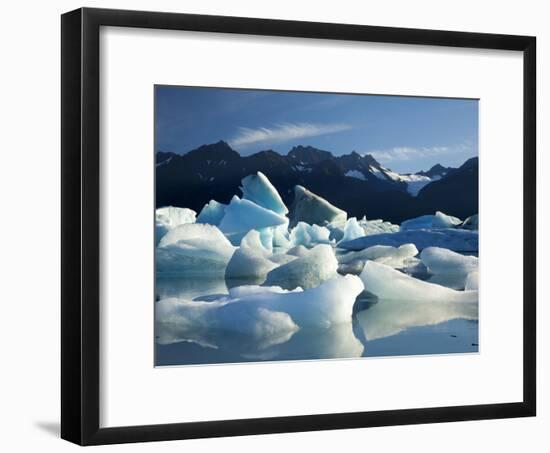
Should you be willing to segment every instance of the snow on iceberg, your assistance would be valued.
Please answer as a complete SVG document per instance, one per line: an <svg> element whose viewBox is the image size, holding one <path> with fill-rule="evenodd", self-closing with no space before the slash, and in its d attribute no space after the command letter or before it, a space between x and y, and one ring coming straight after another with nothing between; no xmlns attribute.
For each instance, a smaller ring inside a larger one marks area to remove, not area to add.
<svg viewBox="0 0 550 453"><path fill-rule="evenodd" d="M421 252L420 257L422 261L428 269L431 274L458 274L464 277L469 273L478 269L478 258L474 256L466 256L444 248L434 247L428 247Z"/></svg>
<svg viewBox="0 0 550 453"><path fill-rule="evenodd" d="M195 223L196 219L196 212L190 209L169 206L167 207L157 208L155 212L155 231L156 245L164 235L170 230L182 224L191 223Z"/></svg>
<svg viewBox="0 0 550 453"><path fill-rule="evenodd" d="M276 189L262 172L258 172L254 175L249 175L242 179L241 184L241 190L243 194L243 199L251 201L264 208L275 212L283 216L287 214L288 210Z"/></svg>
<svg viewBox="0 0 550 453"><path fill-rule="evenodd" d="M478 298L478 291L458 291L435 284L423 281L412 277L383 264L377 263L373 261L368 261L360 275L366 290L375 295L380 299L438 302L477 302Z"/></svg>
<svg viewBox="0 0 550 453"><path fill-rule="evenodd" d="M183 224L171 230L161 239L156 251L156 272L187 273L203 273L224 271L235 249L217 227L205 224Z"/></svg>
<svg viewBox="0 0 550 453"><path fill-rule="evenodd" d="M331 244L332 242L330 238L330 231L328 228L316 225L310 225L304 222L299 222L290 232L290 247L295 247L299 245L302 245L310 248L318 244Z"/></svg>
<svg viewBox="0 0 550 453"><path fill-rule="evenodd" d="M450 229L428 230L418 229L420 230L411 230L401 231L394 233L386 233L362 237L351 241L339 242L338 247L349 250L361 250L374 245L390 245L396 247L404 244L411 243L415 245L418 250L434 246L462 252L478 252L478 232L460 229Z"/></svg>
<svg viewBox="0 0 550 453"><path fill-rule="evenodd" d="M439 211L437 211L435 215L425 215L404 221L401 225L400 231L423 229L434 229L453 228L463 223L459 218L447 215Z"/></svg>
<svg viewBox="0 0 550 453"><path fill-rule="evenodd" d="M268 274L264 284L268 286L280 286L287 289L293 289L298 287L305 288L312 288L337 275L338 262L330 245L321 244L316 246L306 254L286 264L280 266L272 270Z"/></svg>
<svg viewBox="0 0 550 453"><path fill-rule="evenodd" d="M344 211L334 206L326 200L303 187L297 184L294 189L294 199L290 211L291 227L301 222L310 224L325 225L332 222L347 220L347 213Z"/></svg>
<svg viewBox="0 0 550 453"><path fill-rule="evenodd" d="M271 251L263 246L259 232L255 230L250 230L242 240L240 246L233 255L227 266L225 273L225 278L251 278L264 280L268 272L278 266L268 258L271 256Z"/></svg>
<svg viewBox="0 0 550 453"><path fill-rule="evenodd" d="M265 228L272 228L281 225L287 225L289 220L285 217L258 205L250 201L234 196L231 200L230 204L226 207L224 216L220 223L219 228L230 240L234 245L238 245L242 239L250 230L254 229L261 232Z"/></svg>
<svg viewBox="0 0 550 453"><path fill-rule="evenodd" d="M395 335L409 328L430 325L435 325L455 319L461 319L474 320L478 319L478 303L444 302L415 302L407 300L393 300L387 299L380 301L369 308L356 314L356 318L364 333L366 339L370 341Z"/></svg>
<svg viewBox="0 0 550 453"><path fill-rule="evenodd" d="M198 223L208 224L218 226L220 223L225 213L225 210L227 205L220 203L215 200L210 200L203 208L199 214L196 221Z"/></svg>

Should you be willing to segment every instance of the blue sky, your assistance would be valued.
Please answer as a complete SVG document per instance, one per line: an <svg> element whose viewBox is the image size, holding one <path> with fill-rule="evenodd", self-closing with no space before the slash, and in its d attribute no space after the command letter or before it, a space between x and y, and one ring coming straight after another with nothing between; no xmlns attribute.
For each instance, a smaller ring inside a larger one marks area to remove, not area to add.
<svg viewBox="0 0 550 453"><path fill-rule="evenodd" d="M204 144L225 140L242 155L249 155L262 150L272 149L284 155L295 145L310 145L340 155L356 151L361 154L370 153L385 166L402 173L425 170L437 163L447 166L460 166L466 159L478 155L478 101L457 99L336 94L164 86L156 86L156 150L176 152L182 154Z"/></svg>

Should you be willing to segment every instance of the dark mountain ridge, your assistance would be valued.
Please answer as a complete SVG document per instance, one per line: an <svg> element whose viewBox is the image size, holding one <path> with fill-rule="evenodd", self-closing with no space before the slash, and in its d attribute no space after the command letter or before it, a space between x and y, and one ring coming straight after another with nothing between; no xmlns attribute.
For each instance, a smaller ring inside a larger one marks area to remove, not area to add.
<svg viewBox="0 0 550 453"><path fill-rule="evenodd" d="M477 212L477 178L471 169L463 168L466 164L455 170L446 169L447 176L425 186L415 198L407 192L407 183L396 178L395 174L379 164L371 155L361 155L355 152L340 156L309 146L295 146L286 156L271 150L261 151L249 156L242 156L223 141L202 146L183 155L172 153L156 153L156 207L171 205L191 208L198 212L211 198L223 203L228 203L233 195L242 195L239 189L241 178L261 170L266 175L277 189L288 206L292 203L294 185L301 184L347 212L349 216L376 218L397 222L419 215L433 213L437 210L464 218ZM477 161L470 166L477 170ZM429 188L437 182L435 190ZM457 186L462 186L462 190L457 190Z"/></svg>

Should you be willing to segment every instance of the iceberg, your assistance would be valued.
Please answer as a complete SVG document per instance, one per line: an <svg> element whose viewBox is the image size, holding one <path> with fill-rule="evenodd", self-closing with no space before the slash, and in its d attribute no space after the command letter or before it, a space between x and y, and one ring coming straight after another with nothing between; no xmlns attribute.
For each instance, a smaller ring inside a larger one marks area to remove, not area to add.
<svg viewBox="0 0 550 453"><path fill-rule="evenodd" d="M423 229L434 229L453 228L463 223L459 218L447 215L439 211L437 211L435 215L425 215L404 221L401 225L400 231Z"/></svg>
<svg viewBox="0 0 550 453"><path fill-rule="evenodd" d="M344 211L334 206L326 200L303 187L297 184L294 189L294 199L290 211L291 226L294 226L300 222L304 222L310 224L314 224L323 226L331 222L344 221L347 219L347 213Z"/></svg>
<svg viewBox="0 0 550 453"><path fill-rule="evenodd" d="M471 272L466 276L465 285L465 290L478 290L479 288L479 271L476 270Z"/></svg>
<svg viewBox="0 0 550 453"><path fill-rule="evenodd" d="M251 230L242 240L240 246L232 256L227 266L225 273L225 278L251 278L264 280L268 272L278 266L273 262L268 258L271 256L271 250L265 248L261 241L260 234L257 230Z"/></svg>
<svg viewBox="0 0 550 453"><path fill-rule="evenodd" d="M195 223L196 219L196 212L190 209L169 206L167 207L157 208L155 212L155 232L156 244L158 244L161 238L170 230L182 224L191 223Z"/></svg>
<svg viewBox="0 0 550 453"><path fill-rule="evenodd" d="M478 213L467 218L460 226L460 228L468 229L473 230L478 230L479 228L479 218Z"/></svg>
<svg viewBox="0 0 550 453"><path fill-rule="evenodd" d="M338 248L357 251L376 245L390 245L396 247L404 244L411 243L415 245L418 250L434 246L462 252L478 252L478 232L474 231L459 229L421 230L413 230L401 231L394 233L386 233L362 237L351 241L343 241L338 244Z"/></svg>
<svg viewBox="0 0 550 453"><path fill-rule="evenodd" d="M220 223L225 213L225 210L227 205L220 203L215 200L210 200L210 202L205 205L199 214L196 221L198 223L208 224L218 226Z"/></svg>
<svg viewBox="0 0 550 453"><path fill-rule="evenodd" d="M326 280L335 277L337 274L338 263L331 246L322 244L316 246L306 254L291 261L272 270L268 273L264 284L267 286L280 286L287 289L291 289L299 287L309 289L317 286Z"/></svg>
<svg viewBox="0 0 550 453"><path fill-rule="evenodd" d="M396 232L400 230L400 226L380 219L372 220L366 220L366 218L362 218L359 222L363 229L366 236L384 233L392 233Z"/></svg>
<svg viewBox="0 0 550 453"><path fill-rule="evenodd" d="M272 211L283 216L287 214L288 210L279 194L275 188L264 174L258 171L255 175L249 175L242 179L241 184L241 190L243 194L243 198L252 202L264 208Z"/></svg>
<svg viewBox="0 0 550 453"><path fill-rule="evenodd" d="M431 274L458 274L464 277L469 273L478 269L478 258L474 256L466 256L444 248L434 247L428 247L421 252L420 257L422 261L428 269Z"/></svg>
<svg viewBox="0 0 550 453"><path fill-rule="evenodd" d="M316 225L310 225L304 222L299 222L290 232L290 247L295 247L301 245L310 248L318 244L331 244L332 242L330 238L330 231L328 228Z"/></svg>
<svg viewBox="0 0 550 453"><path fill-rule="evenodd" d="M237 343L238 347L251 348L261 350L288 341L299 328L287 313L270 310L252 303L240 302L237 300L223 300L209 302L193 301L174 298L160 300L155 305L155 332L158 344L168 344L184 341L194 342L206 347L218 348L229 343Z"/></svg>
<svg viewBox="0 0 550 453"><path fill-rule="evenodd" d="M361 237L365 236L365 231L354 216L346 221L344 228L343 234L342 241L347 241L355 239Z"/></svg>
<svg viewBox="0 0 550 453"><path fill-rule="evenodd" d="M171 298L161 300L155 304L155 318L158 323L167 323L192 328L217 329L241 332L246 335L261 336L274 331L295 332L297 327L328 327L341 323L350 323L355 299L363 290L363 284L357 276L337 276L314 288L304 291L300 289L286 291L279 287L241 286L231 289L228 295L208 302ZM278 313L275 317L269 313Z"/></svg>
<svg viewBox="0 0 550 453"><path fill-rule="evenodd" d="M156 272L184 273L204 273L224 271L235 249L227 239L217 227L205 224L182 224L168 232L160 241L156 250Z"/></svg>
<svg viewBox="0 0 550 453"><path fill-rule="evenodd" d="M392 233L400 230L400 226L380 219L368 220L364 217L357 222L364 232L359 233L359 230L355 230L356 237L368 236L385 233ZM338 242L350 240L352 239L344 238L344 230L347 222L334 222L327 225L327 227L330 231L330 239Z"/></svg>
<svg viewBox="0 0 550 453"><path fill-rule="evenodd" d="M270 230L274 227L288 224L288 219L284 216L278 214L270 210L260 206L250 201L234 196L229 204L225 209L225 214L219 225L219 229L225 234L234 245L238 245L242 239L251 229L259 230L261 234L264 228L269 228Z"/></svg>
<svg viewBox="0 0 550 453"><path fill-rule="evenodd" d="M409 259L415 257L418 253L418 251L414 244L404 244L399 247L385 246L379 245L370 247L360 251L347 253L338 257L339 263L345 265L361 261L363 266L365 261L372 260L382 263L397 269L401 268L407 265Z"/></svg>
<svg viewBox="0 0 550 453"><path fill-rule="evenodd" d="M372 261L368 261L360 275L366 290L375 295L380 299L404 300L411 301L444 302L459 302L463 303L472 302L477 302L478 298L478 291L458 291L442 286L417 279L394 269L389 266Z"/></svg>

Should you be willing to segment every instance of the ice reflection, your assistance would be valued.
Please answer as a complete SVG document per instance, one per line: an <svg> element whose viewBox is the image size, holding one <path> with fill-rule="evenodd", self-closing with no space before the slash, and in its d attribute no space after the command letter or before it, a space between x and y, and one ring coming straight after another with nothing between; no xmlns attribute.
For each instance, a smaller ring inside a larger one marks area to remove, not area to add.
<svg viewBox="0 0 550 453"><path fill-rule="evenodd" d="M231 363L253 361L330 359L369 356L402 355L433 353L477 352L477 332L478 304L459 302L422 302L406 300L379 300L365 292L356 299L353 318L347 323L332 324L328 327L302 327L298 330L286 329L263 330L261 335L252 335L233 330L215 329L203 324L199 326L180 322L156 323L156 365L180 365L204 363ZM215 279L210 276L206 279L195 279L172 277L157 277L156 300L174 297L182 299L203 301L205 305L227 293L229 288L256 282L246 281L227 281L221 276Z"/></svg>
<svg viewBox="0 0 550 453"><path fill-rule="evenodd" d="M478 320L478 303L450 302L422 302L403 300L387 300L380 300L369 308L356 314L356 318L363 331L366 340L370 341L395 335L409 328L440 324L455 319Z"/></svg>

